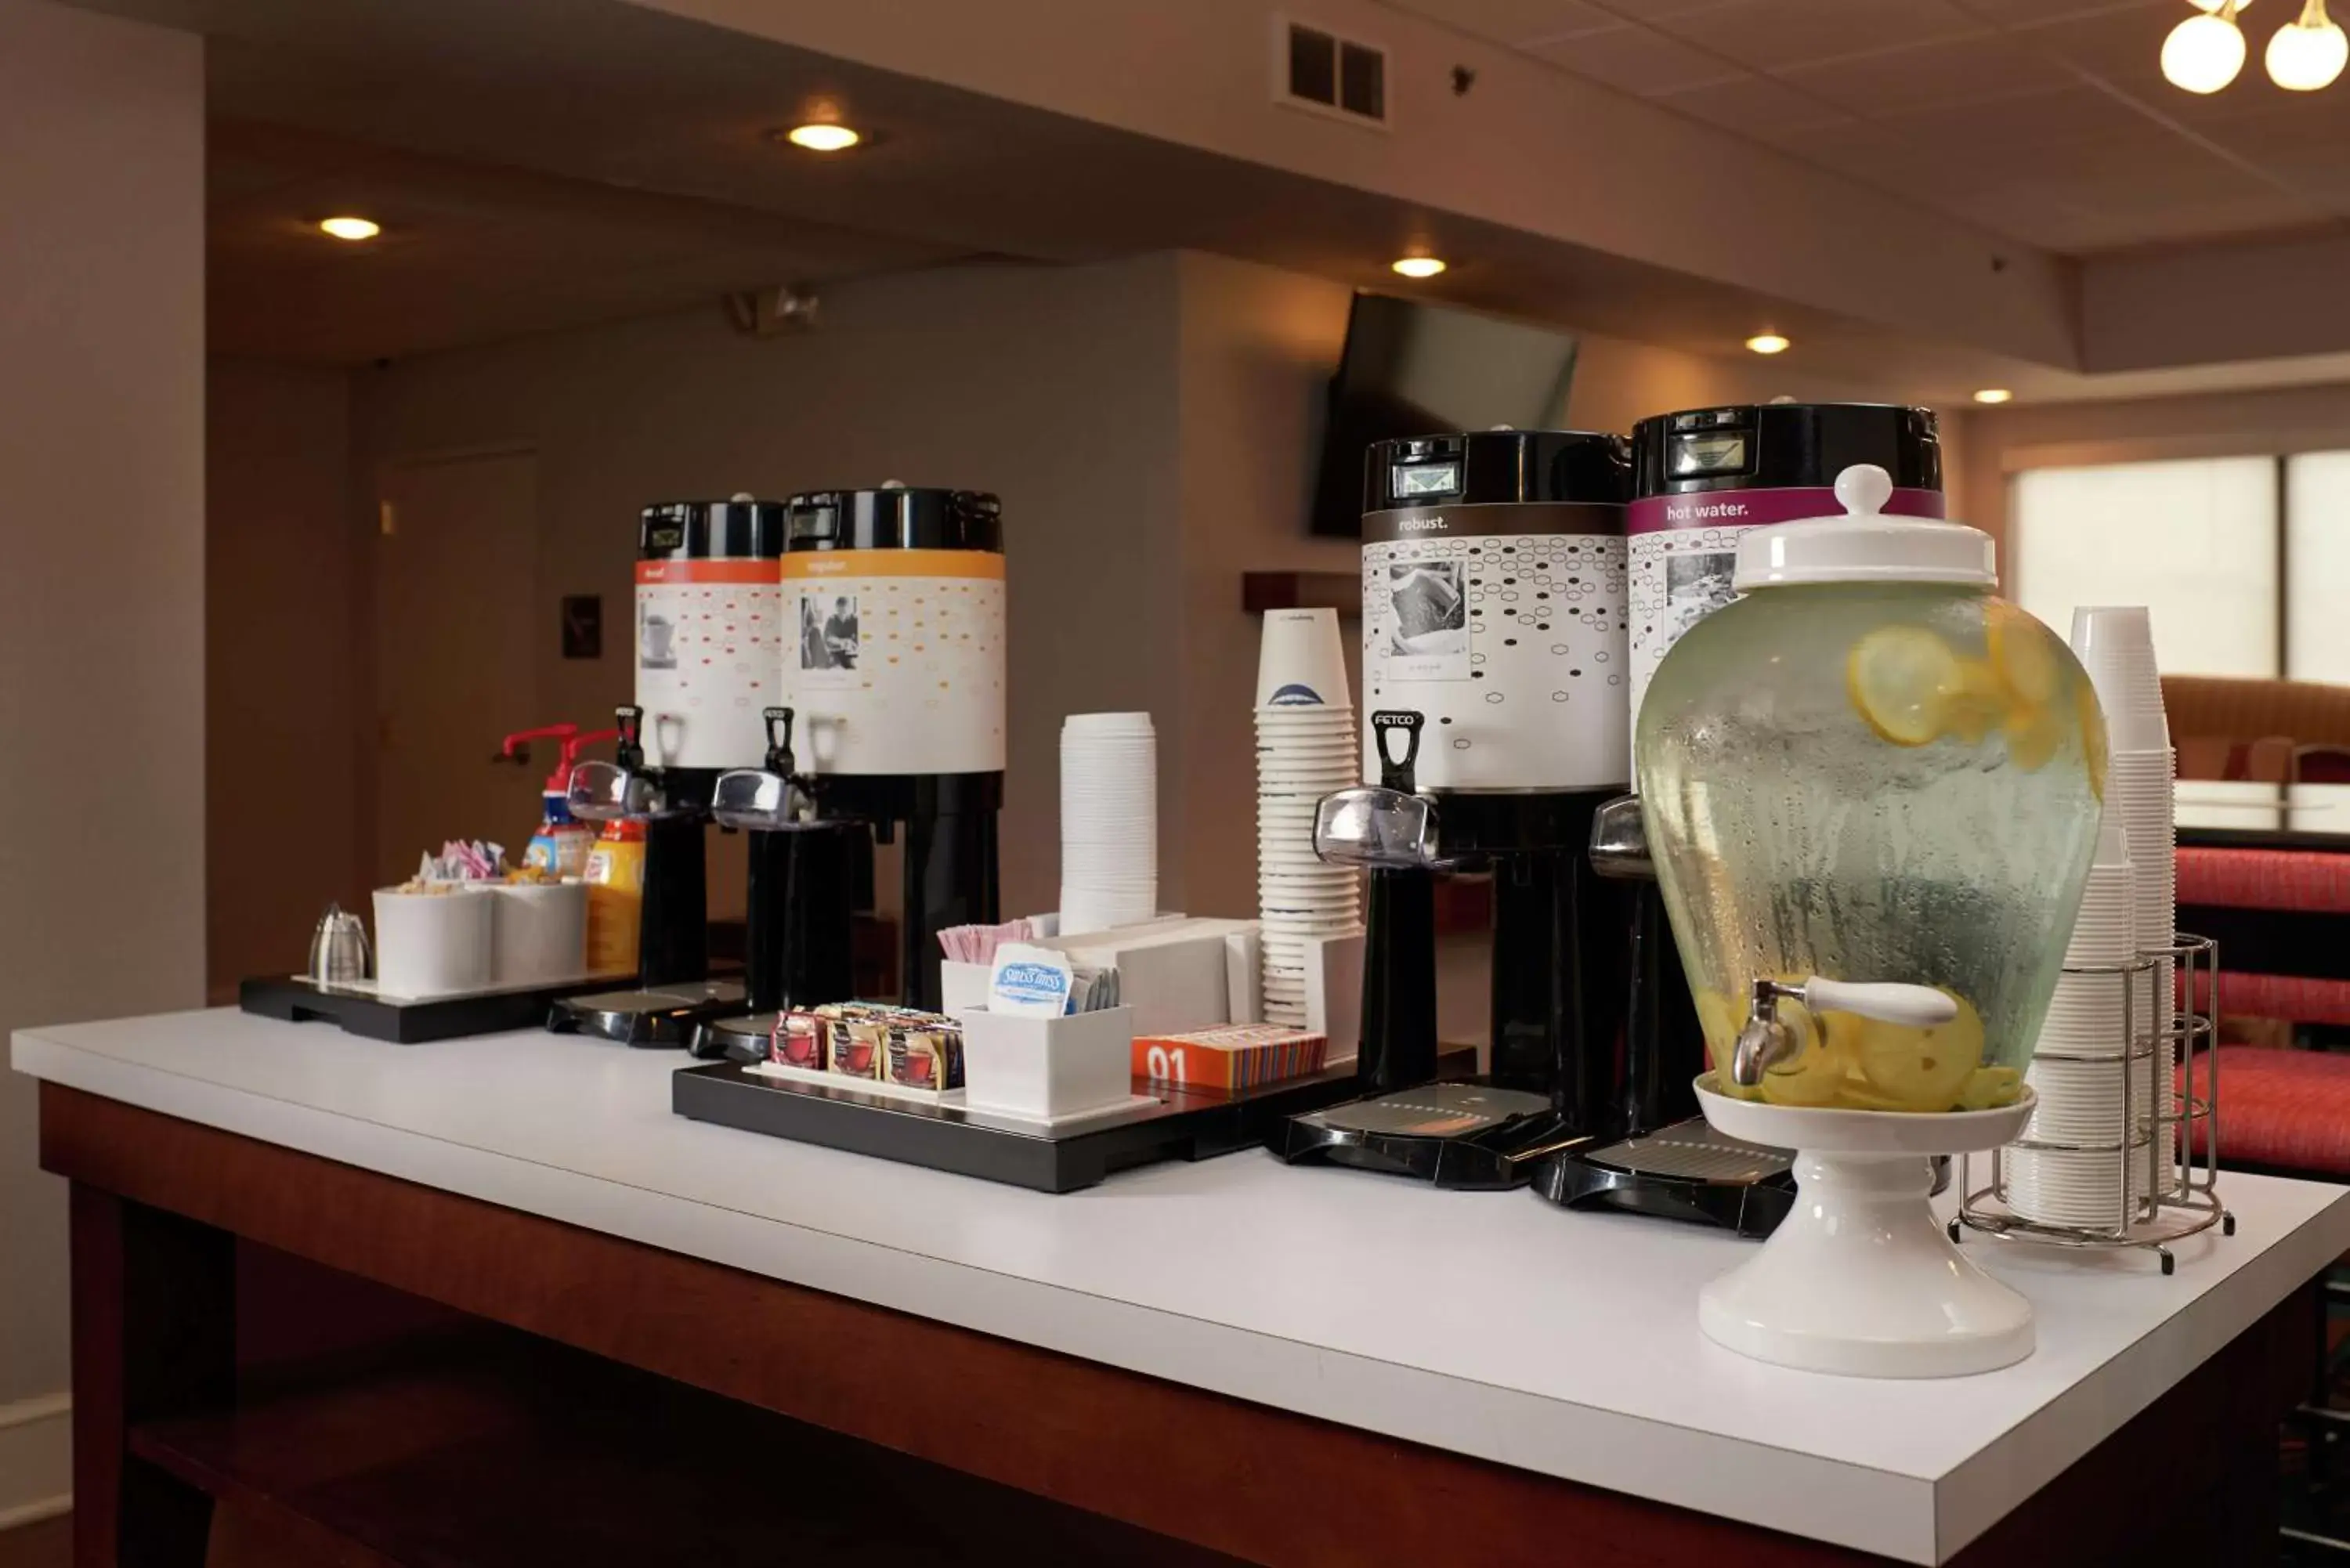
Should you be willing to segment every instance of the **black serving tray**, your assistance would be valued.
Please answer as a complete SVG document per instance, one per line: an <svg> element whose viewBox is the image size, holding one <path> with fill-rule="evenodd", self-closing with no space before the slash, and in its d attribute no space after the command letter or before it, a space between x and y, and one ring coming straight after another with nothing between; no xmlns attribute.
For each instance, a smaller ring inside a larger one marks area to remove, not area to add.
<svg viewBox="0 0 2350 1568"><path fill-rule="evenodd" d="M328 1021L352 1034L404 1045L546 1025L551 1002L563 997L621 988L633 982L633 975L598 975L555 984L485 991L421 1001L392 1000L369 992L326 986L304 977L265 976L247 979L240 985L239 1006L244 1012L285 1022Z"/></svg>
<svg viewBox="0 0 2350 1568"><path fill-rule="evenodd" d="M673 1111L691 1118L1049 1192L1066 1192L1095 1185L1118 1170L1167 1159L1197 1160L1258 1146L1289 1116L1359 1095L1352 1062L1311 1075L1234 1094L1135 1079L1133 1092L1156 1097L1159 1104L1112 1119L1074 1127L1059 1135L1008 1124L957 1106L882 1097L848 1085L819 1085L762 1075L731 1061L681 1070L671 1075Z"/></svg>

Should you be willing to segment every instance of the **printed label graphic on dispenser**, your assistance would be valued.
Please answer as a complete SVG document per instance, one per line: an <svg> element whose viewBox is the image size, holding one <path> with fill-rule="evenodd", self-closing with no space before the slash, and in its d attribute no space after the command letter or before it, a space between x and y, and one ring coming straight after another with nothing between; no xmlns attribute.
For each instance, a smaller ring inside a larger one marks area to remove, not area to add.
<svg viewBox="0 0 2350 1568"><path fill-rule="evenodd" d="M813 766L819 772L856 774L912 774L1002 771L1004 764L1004 558L988 551L906 549L791 553L782 559L784 613L790 628L781 663L785 701L797 709Z"/></svg>
<svg viewBox="0 0 2350 1568"><path fill-rule="evenodd" d="M636 697L647 714L646 734L660 765L708 768L748 765L764 753L762 710L777 701L775 661L782 631L782 594L774 560L670 560L639 561L636 572Z"/></svg>
<svg viewBox="0 0 2350 1568"><path fill-rule="evenodd" d="M1365 708L1416 709L1427 717L1418 782L1426 788L1511 790L1598 787L1622 784L1629 769L1622 717L1627 665L1624 619L1626 553L1621 507L1580 504L1503 504L1390 510L1365 516L1362 561ZM1365 777L1379 776L1371 736L1364 736Z"/></svg>
<svg viewBox="0 0 2350 1568"><path fill-rule="evenodd" d="M1635 726L1647 686L1666 653L1696 621L1731 602L1739 536L1749 527L1841 514L1843 509L1831 487L1804 486L1778 489L1668 494L1636 500L1627 507L1630 646L1630 716ZM1938 491L1904 488L1895 490L1883 508L1886 514L1936 518L1945 515L1944 496Z"/></svg>

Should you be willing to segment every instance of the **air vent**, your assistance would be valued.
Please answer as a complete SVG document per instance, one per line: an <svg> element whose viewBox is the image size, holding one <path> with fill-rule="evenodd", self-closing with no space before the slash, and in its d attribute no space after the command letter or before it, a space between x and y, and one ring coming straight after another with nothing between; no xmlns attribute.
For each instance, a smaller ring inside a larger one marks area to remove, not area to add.
<svg viewBox="0 0 2350 1568"><path fill-rule="evenodd" d="M1290 105L1338 116L1354 122L1384 126L1387 120L1386 54L1383 48L1297 23L1278 21L1275 98Z"/></svg>

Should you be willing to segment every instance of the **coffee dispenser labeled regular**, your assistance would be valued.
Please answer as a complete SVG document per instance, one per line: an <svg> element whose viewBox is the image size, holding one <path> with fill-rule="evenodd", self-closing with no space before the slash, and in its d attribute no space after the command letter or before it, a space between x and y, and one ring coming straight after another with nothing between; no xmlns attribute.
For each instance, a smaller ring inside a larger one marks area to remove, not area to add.
<svg viewBox="0 0 2350 1568"><path fill-rule="evenodd" d="M1000 504L992 493L888 484L873 489L816 492L793 497L780 576L788 642L781 665L785 702L796 711L810 787L824 815L865 820L882 844L902 837L900 994L909 1005L935 1010L941 1003L939 931L953 925L994 923L999 905L997 829L1005 761L1005 591Z"/></svg>

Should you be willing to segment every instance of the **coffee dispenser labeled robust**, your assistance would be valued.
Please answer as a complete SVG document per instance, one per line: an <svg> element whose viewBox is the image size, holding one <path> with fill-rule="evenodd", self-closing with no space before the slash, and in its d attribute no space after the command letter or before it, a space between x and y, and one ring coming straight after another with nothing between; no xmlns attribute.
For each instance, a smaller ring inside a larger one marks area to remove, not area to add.
<svg viewBox="0 0 2350 1568"><path fill-rule="evenodd" d="M1491 871L1493 904L1490 1072L1476 1085L1423 1085L1293 1119L1276 1149L1289 1159L1324 1159L1471 1187L1509 1187L1529 1180L1537 1160L1560 1147L1621 1127L1628 1001L1623 952L1630 910L1624 888L1596 877L1586 854L1595 812L1629 783L1625 508L1632 483L1624 438L1597 432L1501 431L1433 435L1377 443L1367 455L1363 571L1365 777L1398 776L1379 741L1402 729L1418 732L1410 785L1343 793L1326 801L1316 847L1355 864L1451 867ZM1365 850L1349 824L1419 822L1420 843ZM1362 1062L1434 1061L1424 1043L1377 1040L1367 1012ZM1430 1029L1433 1006L1385 1006L1377 1015ZM1374 907L1367 951L1403 961ZM1432 957L1412 971L1433 987Z"/></svg>
<svg viewBox="0 0 2350 1568"><path fill-rule="evenodd" d="M870 489L815 492L792 497L781 567L782 612L788 639L781 663L783 701L796 711L809 784L823 815L864 819L884 844L902 835L900 994L909 1006L940 1006L941 929L999 919L997 829L1005 761L1005 585L999 500L990 493L890 484Z"/></svg>

